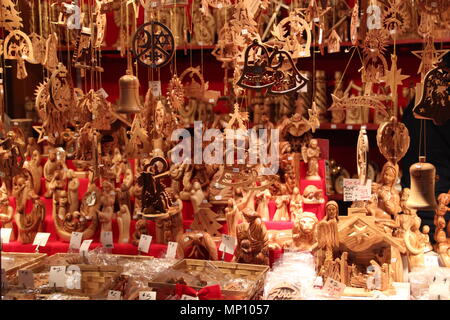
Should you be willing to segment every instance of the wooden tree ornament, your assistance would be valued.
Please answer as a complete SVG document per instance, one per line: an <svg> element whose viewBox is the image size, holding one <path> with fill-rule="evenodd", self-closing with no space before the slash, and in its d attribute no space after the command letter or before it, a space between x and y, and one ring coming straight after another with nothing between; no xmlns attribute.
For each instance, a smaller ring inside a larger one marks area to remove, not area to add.
<svg viewBox="0 0 450 320"><path fill-rule="evenodd" d="M8 31L12 31L15 29L19 29L23 26L22 22L22 18L20 17L19 13L16 9L14 4L12 0L2 0L0 4L0 13L1 11L0 19L0 28L4 28Z"/></svg>
<svg viewBox="0 0 450 320"><path fill-rule="evenodd" d="M190 227L193 231L198 230L206 232L214 238L220 237L221 234L219 230L222 226L221 224L217 222L218 214L211 210L212 205L210 203L202 201L198 206L198 210L194 214L194 220Z"/></svg>
<svg viewBox="0 0 450 320"><path fill-rule="evenodd" d="M27 34L19 30L14 30L9 33L6 37L4 41L4 58L7 59L17 60L17 79L23 79L28 76L25 65L25 61L34 61L33 48L31 41Z"/></svg>

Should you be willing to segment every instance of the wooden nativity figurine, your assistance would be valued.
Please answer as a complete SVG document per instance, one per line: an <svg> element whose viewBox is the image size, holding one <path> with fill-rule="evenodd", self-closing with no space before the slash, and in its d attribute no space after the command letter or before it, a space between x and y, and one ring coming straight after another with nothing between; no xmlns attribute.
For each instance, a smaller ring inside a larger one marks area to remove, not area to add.
<svg viewBox="0 0 450 320"><path fill-rule="evenodd" d="M257 196L255 197L259 200L257 208L257 212L263 221L268 221L270 220L269 211L269 202L272 196L269 189L265 189L255 195Z"/></svg>
<svg viewBox="0 0 450 320"><path fill-rule="evenodd" d="M302 148L302 153L303 159L307 165L306 180L321 180L319 173L319 159L321 154L317 139L311 139L308 147L304 146Z"/></svg>
<svg viewBox="0 0 450 320"><path fill-rule="evenodd" d="M292 242L288 244L288 249L295 251L309 251L313 250L317 242L316 237L316 229L318 222L318 220L315 214L310 212L302 212L294 223L292 230Z"/></svg>
<svg viewBox="0 0 450 320"><path fill-rule="evenodd" d="M41 186L41 178L43 175L43 168L41 165L41 156L39 150L36 149L32 151L30 160L25 162L24 164L24 168L28 170L31 174L33 181L33 187L34 191L36 194L40 194Z"/></svg>
<svg viewBox="0 0 450 320"><path fill-rule="evenodd" d="M303 209L302 198L298 187L293 187L293 192L290 198L289 206L289 210L291 215L291 221L295 221L300 213L302 213Z"/></svg>
<svg viewBox="0 0 450 320"><path fill-rule="evenodd" d="M0 189L0 221L3 229L4 228L10 228L12 229L10 237L10 241L14 241L16 239L13 226L14 212L14 208L10 205L6 185L3 183Z"/></svg>
<svg viewBox="0 0 450 320"><path fill-rule="evenodd" d="M121 204L120 209L117 213L117 221L119 230L119 234L118 243L129 243L130 241L130 231L131 215L129 209L127 205L122 205Z"/></svg>

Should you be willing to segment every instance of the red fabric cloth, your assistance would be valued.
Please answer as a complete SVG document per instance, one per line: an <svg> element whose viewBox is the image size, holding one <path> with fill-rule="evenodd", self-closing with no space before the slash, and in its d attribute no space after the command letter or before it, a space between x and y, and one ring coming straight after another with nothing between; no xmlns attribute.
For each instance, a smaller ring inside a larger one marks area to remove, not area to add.
<svg viewBox="0 0 450 320"><path fill-rule="evenodd" d="M205 287L197 291L197 290L186 285L180 284L176 284L176 294L180 299L183 294L199 298L199 300L213 300L222 299L223 297L221 291L220 285L214 285Z"/></svg>

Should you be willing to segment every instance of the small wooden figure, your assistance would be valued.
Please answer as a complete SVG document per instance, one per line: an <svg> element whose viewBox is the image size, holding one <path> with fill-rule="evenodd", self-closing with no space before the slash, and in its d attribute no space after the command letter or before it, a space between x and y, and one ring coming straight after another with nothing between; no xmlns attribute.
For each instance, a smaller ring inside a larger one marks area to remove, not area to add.
<svg viewBox="0 0 450 320"><path fill-rule="evenodd" d="M258 264L267 265L269 264L269 253L267 229L264 223L255 211L249 208L243 209L243 215L246 221L244 223L237 225L237 245L233 261L240 263Z"/></svg>
<svg viewBox="0 0 450 320"><path fill-rule="evenodd" d="M269 189L264 189L263 191L259 192L256 196L257 199L260 199L257 208L257 212L263 221L269 221L270 217L269 216L269 206L268 208L269 201L271 197L271 194Z"/></svg>
<svg viewBox="0 0 450 320"><path fill-rule="evenodd" d="M316 243L315 234L318 220L315 214L310 212L302 212L298 217L294 224L292 231L292 242L290 245L290 249L298 251L311 251L314 247Z"/></svg>
<svg viewBox="0 0 450 320"><path fill-rule="evenodd" d="M241 212L237 206L235 201L234 198L230 198L227 203L227 207L225 209L225 214L227 223L228 233L231 236L236 237L236 231L237 225L243 222L243 217Z"/></svg>
<svg viewBox="0 0 450 320"><path fill-rule="evenodd" d="M67 179L69 180L67 188L68 190L68 194L69 212L71 212L78 211L80 207L78 189L80 185L80 182L75 173L71 168L67 172Z"/></svg>
<svg viewBox="0 0 450 320"><path fill-rule="evenodd" d="M326 216L326 221L330 221L333 220L337 222L339 221L339 207L336 201L328 201L326 204L325 208Z"/></svg>
<svg viewBox="0 0 450 320"><path fill-rule="evenodd" d="M7 192L6 185L3 183L0 189L0 221L2 224L2 228L10 228L12 229L10 239L10 241L15 241L16 237L15 236L13 225L14 214L14 210L12 206L10 206Z"/></svg>
<svg viewBox="0 0 450 320"><path fill-rule="evenodd" d="M290 200L289 209L291 216L291 221L295 221L300 213L302 213L303 209L302 201L302 197L301 195L298 187L294 187L292 195Z"/></svg>
<svg viewBox="0 0 450 320"><path fill-rule="evenodd" d="M308 167L306 175L306 180L320 180L321 178L319 174L319 166L318 161L320 157L320 150L317 139L311 139L308 147L304 146L302 148L302 152L303 160L307 163Z"/></svg>
<svg viewBox="0 0 450 320"><path fill-rule="evenodd" d="M43 168L40 163L41 162L41 158L40 154L38 150L33 150L31 156L31 160L24 163L24 168L29 169L27 170L31 173L33 180L33 187L34 191L36 194L40 194L41 186L41 179L43 172Z"/></svg>
<svg viewBox="0 0 450 320"><path fill-rule="evenodd" d="M117 212L117 221L119 229L119 234L118 243L129 243L130 241L130 229L131 215L129 209L126 205L121 205L120 208L119 212Z"/></svg>
<svg viewBox="0 0 450 320"><path fill-rule="evenodd" d="M149 235L147 221L143 219L137 221L135 226L135 230L133 234L133 240L132 242L134 246L138 246L139 245L139 241L141 237L141 235Z"/></svg>
<svg viewBox="0 0 450 320"><path fill-rule="evenodd" d="M289 221L290 219L287 206L288 205L290 196L288 195L280 195L282 196L277 196L275 201L277 209L273 218L273 221Z"/></svg>

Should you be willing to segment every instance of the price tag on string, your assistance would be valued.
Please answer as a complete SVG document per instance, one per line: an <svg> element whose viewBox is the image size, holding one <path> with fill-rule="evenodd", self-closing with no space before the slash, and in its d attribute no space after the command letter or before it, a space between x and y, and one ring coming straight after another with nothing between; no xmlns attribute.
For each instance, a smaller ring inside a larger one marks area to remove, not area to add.
<svg viewBox="0 0 450 320"><path fill-rule="evenodd" d="M175 259L176 257L176 255L178 244L177 242L168 242L168 247L167 249L166 258L171 259Z"/></svg>
<svg viewBox="0 0 450 320"><path fill-rule="evenodd" d="M335 280L330 277L328 277L322 290L329 296L335 298L340 298L342 295L346 287L344 284Z"/></svg>
<svg viewBox="0 0 450 320"><path fill-rule="evenodd" d="M232 254L234 254L235 249L237 242L236 238L233 237L229 235L222 234L222 241L220 245L219 250L225 253Z"/></svg>
<svg viewBox="0 0 450 320"><path fill-rule="evenodd" d="M105 99L109 97L107 96L109 96L103 88L101 88L96 92L104 98Z"/></svg>
<svg viewBox="0 0 450 320"><path fill-rule="evenodd" d="M66 279L66 275L65 270L66 272L66 266L51 266L50 269L49 282L49 286L52 287L65 287Z"/></svg>
<svg viewBox="0 0 450 320"><path fill-rule="evenodd" d="M50 233L44 233L38 232L35 237L34 240L33 245L42 246L46 246L48 240L50 236Z"/></svg>
<svg viewBox="0 0 450 320"><path fill-rule="evenodd" d="M90 240L84 240L81 245L79 249L80 255L85 256L89 250L89 248L93 240L92 239Z"/></svg>
<svg viewBox="0 0 450 320"><path fill-rule="evenodd" d="M12 228L2 228L0 229L1 233L1 242L2 244L6 244L10 242L11 232L12 234Z"/></svg>
<svg viewBox="0 0 450 320"><path fill-rule="evenodd" d="M19 287L24 288L29 288L33 289L34 287L34 273L30 270L18 270L18 279Z"/></svg>
<svg viewBox="0 0 450 320"><path fill-rule="evenodd" d="M7 289L8 287L7 279L6 276L6 272L4 268L1 268L1 288L3 289Z"/></svg>
<svg viewBox="0 0 450 320"><path fill-rule="evenodd" d="M156 292L154 291L143 291L139 292L139 300L156 300Z"/></svg>
<svg viewBox="0 0 450 320"><path fill-rule="evenodd" d="M359 179L345 179L344 177L343 182L344 195L343 200L347 202L348 201L356 201L356 189L358 188L359 184Z"/></svg>
<svg viewBox="0 0 450 320"><path fill-rule="evenodd" d="M110 290L109 290L107 298L107 300L121 300L121 293L120 291Z"/></svg>
<svg viewBox="0 0 450 320"><path fill-rule="evenodd" d="M243 35L247 35L248 34L248 30L246 29L242 29L241 34Z"/></svg>
<svg viewBox="0 0 450 320"><path fill-rule="evenodd" d="M161 84L161 82L159 81L149 81L149 87L151 90L152 94L154 97L158 97L162 95Z"/></svg>
<svg viewBox="0 0 450 320"><path fill-rule="evenodd" d="M113 241L113 236L112 231L103 231L105 232L101 232L101 240L100 240L103 246L103 247L108 248L114 248Z"/></svg>
<svg viewBox="0 0 450 320"><path fill-rule="evenodd" d="M79 232L72 232L69 247L70 249L74 249L75 250L80 249L82 239L83 235L83 233Z"/></svg>
<svg viewBox="0 0 450 320"><path fill-rule="evenodd" d="M152 236L148 235L141 235L138 246L138 250L141 252L148 253L152 240Z"/></svg>
<svg viewBox="0 0 450 320"><path fill-rule="evenodd" d="M199 298L197 297L195 297L188 295L183 294L180 299L181 300L199 300Z"/></svg>
<svg viewBox="0 0 450 320"><path fill-rule="evenodd" d="M436 254L434 253L424 254L424 263L425 267L439 267L439 256Z"/></svg>

